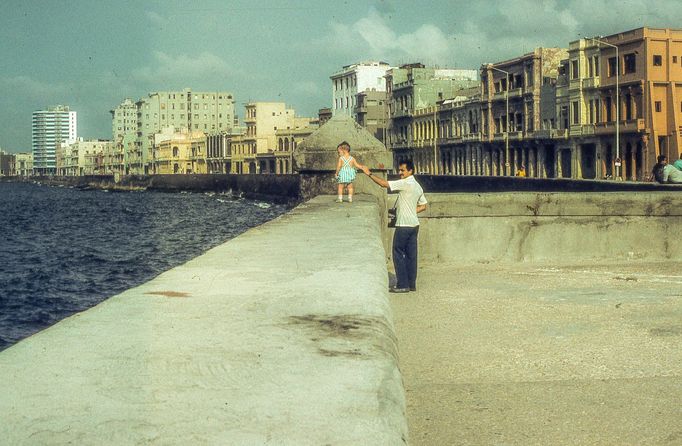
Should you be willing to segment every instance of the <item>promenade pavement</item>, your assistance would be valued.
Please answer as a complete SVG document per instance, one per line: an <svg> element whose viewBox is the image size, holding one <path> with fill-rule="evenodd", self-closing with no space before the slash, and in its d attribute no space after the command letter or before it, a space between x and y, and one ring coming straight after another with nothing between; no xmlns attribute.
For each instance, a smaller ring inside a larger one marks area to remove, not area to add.
<svg viewBox="0 0 682 446"><path fill-rule="evenodd" d="M400 361L407 397L410 445L682 445L682 282L681 263L630 263L622 264L587 264L556 266L533 264L486 264L464 265L430 264L420 266L418 292L391 296L399 345Z"/></svg>

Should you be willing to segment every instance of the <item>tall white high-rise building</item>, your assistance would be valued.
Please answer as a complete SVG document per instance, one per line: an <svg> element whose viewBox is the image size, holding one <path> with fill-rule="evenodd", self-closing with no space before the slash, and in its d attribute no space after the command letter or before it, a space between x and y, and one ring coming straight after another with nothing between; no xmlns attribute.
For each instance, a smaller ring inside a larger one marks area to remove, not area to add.
<svg viewBox="0 0 682 446"><path fill-rule="evenodd" d="M63 142L71 143L77 139L77 111L70 111L68 106L60 105L46 109L33 112L32 117L32 142L33 164L34 172L39 175L53 175L57 173L56 152L57 146Z"/></svg>
<svg viewBox="0 0 682 446"><path fill-rule="evenodd" d="M377 62L371 61L345 66L338 72L333 74L330 78L332 82L332 115L343 114L351 116L355 119L355 108L357 105L357 94L366 91L386 91L386 84L385 77L386 73L391 67L385 62Z"/></svg>

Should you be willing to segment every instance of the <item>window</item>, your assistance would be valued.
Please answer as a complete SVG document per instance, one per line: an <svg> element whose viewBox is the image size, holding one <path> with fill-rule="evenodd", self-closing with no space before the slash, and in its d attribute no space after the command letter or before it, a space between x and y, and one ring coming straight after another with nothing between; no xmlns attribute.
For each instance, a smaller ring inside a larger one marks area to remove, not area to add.
<svg viewBox="0 0 682 446"><path fill-rule="evenodd" d="M655 111L657 112L661 112L662 110L662 102L660 101L655 101Z"/></svg>
<svg viewBox="0 0 682 446"><path fill-rule="evenodd" d="M677 62L678 57L677 56L673 56L672 58L672 62L674 63L678 63Z"/></svg>
<svg viewBox="0 0 682 446"><path fill-rule="evenodd" d="M656 66L662 66L662 56L660 55L654 55L653 58L653 65Z"/></svg>
<svg viewBox="0 0 682 446"><path fill-rule="evenodd" d="M632 73L636 72L636 55L633 53L628 54L624 55L623 59L624 63L624 74Z"/></svg>
<svg viewBox="0 0 682 446"><path fill-rule="evenodd" d="M571 79L575 79L579 78L579 69L578 62L577 60L573 60L572 62L571 60Z"/></svg>
<svg viewBox="0 0 682 446"><path fill-rule="evenodd" d="M617 71L617 61L616 57L612 57L608 59L608 76L611 77L615 76Z"/></svg>
<svg viewBox="0 0 682 446"><path fill-rule="evenodd" d="M578 101L574 101L573 103L572 101L572 123L574 124L578 124L579 122L579 105Z"/></svg>

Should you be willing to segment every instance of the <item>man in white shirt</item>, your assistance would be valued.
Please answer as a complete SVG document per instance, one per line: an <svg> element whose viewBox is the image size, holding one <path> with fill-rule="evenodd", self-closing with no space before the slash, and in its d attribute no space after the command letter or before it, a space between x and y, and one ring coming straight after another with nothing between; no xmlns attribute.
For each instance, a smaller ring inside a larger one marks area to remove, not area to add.
<svg viewBox="0 0 682 446"><path fill-rule="evenodd" d="M417 214L426 209L427 201L424 196L422 188L414 177L414 165L410 159L399 164L399 172L400 180L390 181L374 176L365 165L362 169L375 183L394 192L399 192L396 204L397 209L396 228L393 240L393 259L397 280L396 288L389 288L389 292L402 293L416 290L417 265L418 257L418 240L419 222Z"/></svg>

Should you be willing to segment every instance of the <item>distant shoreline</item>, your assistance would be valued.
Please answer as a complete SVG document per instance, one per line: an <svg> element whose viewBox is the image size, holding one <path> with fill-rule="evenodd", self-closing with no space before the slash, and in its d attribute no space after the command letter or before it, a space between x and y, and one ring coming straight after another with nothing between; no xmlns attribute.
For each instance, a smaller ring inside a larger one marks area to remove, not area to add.
<svg viewBox="0 0 682 446"><path fill-rule="evenodd" d="M98 190L124 191L199 192L230 192L244 197L284 204L291 204L301 201L300 180L298 175L238 175L216 174L193 174L189 175L129 175L116 178L112 175L72 176L32 176L28 177L16 176L0 177L0 182L29 183L34 183L52 186L70 187L83 190L93 189Z"/></svg>

